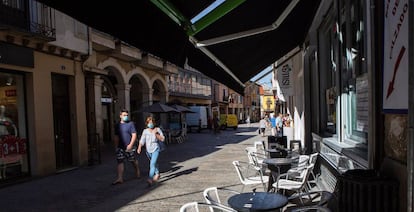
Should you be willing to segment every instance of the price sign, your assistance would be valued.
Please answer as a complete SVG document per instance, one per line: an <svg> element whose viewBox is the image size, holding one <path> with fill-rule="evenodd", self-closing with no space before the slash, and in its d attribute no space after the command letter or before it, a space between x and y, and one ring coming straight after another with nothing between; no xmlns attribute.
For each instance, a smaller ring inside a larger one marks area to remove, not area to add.
<svg viewBox="0 0 414 212"><path fill-rule="evenodd" d="M0 157L5 157L9 155L21 154L25 154L26 152L26 139L24 138L20 138L12 135L8 135L3 137L2 137L0 141L1 146L0 149Z"/></svg>

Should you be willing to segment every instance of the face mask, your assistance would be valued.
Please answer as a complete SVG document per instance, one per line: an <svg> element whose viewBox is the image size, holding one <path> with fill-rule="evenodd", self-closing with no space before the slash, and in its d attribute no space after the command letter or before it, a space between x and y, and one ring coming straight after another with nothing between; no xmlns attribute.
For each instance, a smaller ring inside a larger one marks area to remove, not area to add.
<svg viewBox="0 0 414 212"><path fill-rule="evenodd" d="M147 126L149 128L153 128L154 127L153 123L148 123Z"/></svg>
<svg viewBox="0 0 414 212"><path fill-rule="evenodd" d="M128 122L129 120L128 116L124 116L123 119L124 122Z"/></svg>

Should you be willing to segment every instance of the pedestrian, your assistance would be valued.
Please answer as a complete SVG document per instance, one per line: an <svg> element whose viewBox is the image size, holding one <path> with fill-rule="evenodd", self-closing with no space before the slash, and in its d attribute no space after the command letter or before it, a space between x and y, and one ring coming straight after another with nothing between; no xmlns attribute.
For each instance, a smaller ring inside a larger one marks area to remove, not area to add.
<svg viewBox="0 0 414 212"><path fill-rule="evenodd" d="M277 119L276 117L276 122L275 120L277 135L275 136L279 137L282 137L283 135L283 114L281 113L279 113Z"/></svg>
<svg viewBox="0 0 414 212"><path fill-rule="evenodd" d="M220 121L217 116L218 115L214 115L213 120L214 134L216 134L220 132Z"/></svg>
<svg viewBox="0 0 414 212"><path fill-rule="evenodd" d="M147 128L143 130L140 141L138 146L137 153L140 154L143 145L144 146L145 144L146 154L149 160L150 164L149 174L147 179L148 187L151 187L154 183L158 181L160 177L158 166L158 159L160 152L160 146L157 142L164 142L165 138L162 131L159 127L155 127L155 120L150 116L146 118L145 124Z"/></svg>
<svg viewBox="0 0 414 212"><path fill-rule="evenodd" d="M270 117L271 116L270 120L271 130L271 132L272 136L276 136L276 127L277 129L276 124L276 118L274 114L275 113L271 113Z"/></svg>
<svg viewBox="0 0 414 212"><path fill-rule="evenodd" d="M250 126L250 116L248 114L246 121L246 122L249 128Z"/></svg>
<svg viewBox="0 0 414 212"><path fill-rule="evenodd" d="M264 116L259 122L259 128L260 132L262 135L263 138L265 135L265 131L268 124Z"/></svg>
<svg viewBox="0 0 414 212"><path fill-rule="evenodd" d="M137 159L135 156L135 150L134 146L137 138L136 129L133 122L129 121L128 110L122 109L120 112L120 121L115 125L114 144L116 149L117 165L117 179L111 184L115 185L123 183L123 176L125 167L124 164L125 159L132 163L135 169L137 178L140 178L140 172Z"/></svg>
<svg viewBox="0 0 414 212"><path fill-rule="evenodd" d="M285 115L284 113L283 122L283 127L291 127L291 121L292 121L290 117L290 114L286 113Z"/></svg>

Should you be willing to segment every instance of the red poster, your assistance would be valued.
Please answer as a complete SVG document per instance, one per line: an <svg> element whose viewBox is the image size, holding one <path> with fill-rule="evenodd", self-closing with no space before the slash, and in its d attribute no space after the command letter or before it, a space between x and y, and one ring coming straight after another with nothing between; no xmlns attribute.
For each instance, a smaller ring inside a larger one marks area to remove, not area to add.
<svg viewBox="0 0 414 212"><path fill-rule="evenodd" d="M10 155L25 154L26 152L26 139L24 138L20 138L12 135L9 135L2 137L0 141L1 146L0 149L0 157L4 157Z"/></svg>

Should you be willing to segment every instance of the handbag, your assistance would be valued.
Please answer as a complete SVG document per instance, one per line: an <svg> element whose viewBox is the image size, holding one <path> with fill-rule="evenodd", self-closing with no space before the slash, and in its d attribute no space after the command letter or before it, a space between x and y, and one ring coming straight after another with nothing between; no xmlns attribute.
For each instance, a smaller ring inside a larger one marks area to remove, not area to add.
<svg viewBox="0 0 414 212"><path fill-rule="evenodd" d="M157 140L159 141L157 141L159 146L159 151L161 152L165 151L167 147L165 143L161 141Z"/></svg>

